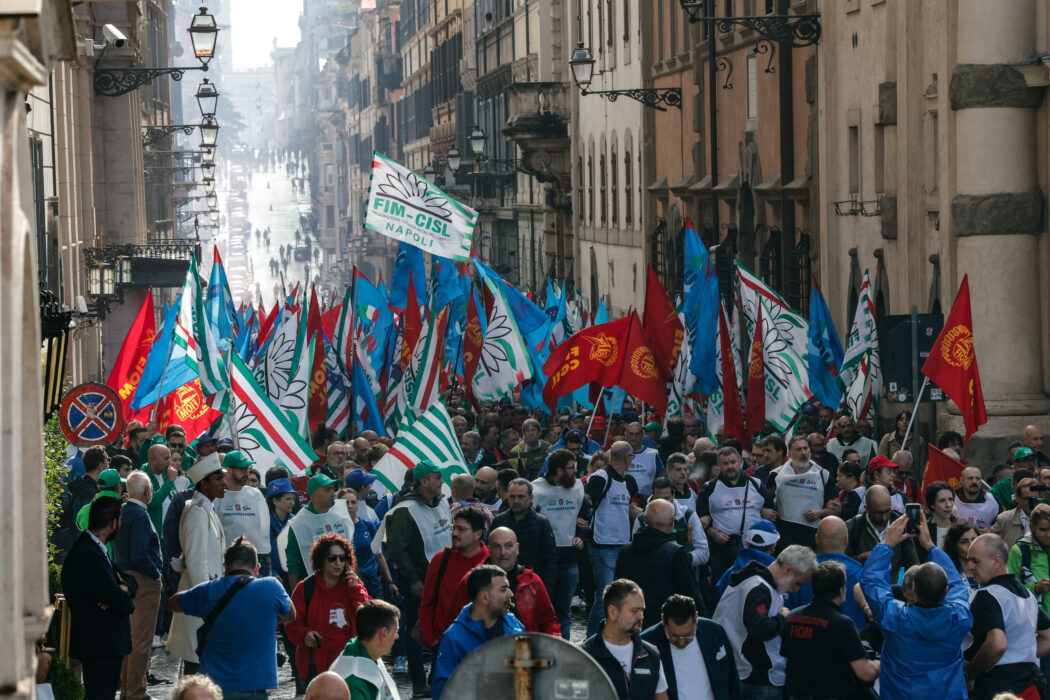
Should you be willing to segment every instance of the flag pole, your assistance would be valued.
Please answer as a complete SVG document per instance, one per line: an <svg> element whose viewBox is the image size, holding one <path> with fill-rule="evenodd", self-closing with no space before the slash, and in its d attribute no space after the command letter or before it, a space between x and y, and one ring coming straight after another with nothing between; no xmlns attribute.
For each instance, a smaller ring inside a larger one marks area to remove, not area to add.
<svg viewBox="0 0 1050 700"><path fill-rule="evenodd" d="M155 430L157 426L156 422L159 409L159 404L163 394L163 384L166 372L170 359L173 347L173 343L175 335L175 327L173 326L166 354L165 362L162 369L162 372L158 386L158 394L151 417ZM174 325L178 324L178 311L174 318ZM181 299L181 294L177 299L177 301Z"/></svg>
<svg viewBox="0 0 1050 700"><path fill-rule="evenodd" d="M907 441L912 429L914 422L919 410L922 397L929 383L929 377L924 378L924 379L915 401L911 415L906 431L905 435L901 443L903 448L906 448ZM918 440L918 433L916 430L916 452L915 459L918 460L922 458L918 453L919 449Z"/></svg>

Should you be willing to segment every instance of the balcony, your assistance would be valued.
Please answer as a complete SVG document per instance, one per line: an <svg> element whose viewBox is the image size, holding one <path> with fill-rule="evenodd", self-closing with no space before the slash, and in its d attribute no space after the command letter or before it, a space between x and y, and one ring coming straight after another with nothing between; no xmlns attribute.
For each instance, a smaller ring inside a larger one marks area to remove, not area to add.
<svg viewBox="0 0 1050 700"><path fill-rule="evenodd" d="M532 175L541 182L554 184L556 194L565 206L569 206L571 181L571 158L568 126L570 115L570 94L568 86L562 83L548 82L516 82L506 89L509 97L508 119L502 133L517 144L522 153L521 171Z"/></svg>
<svg viewBox="0 0 1050 700"><path fill-rule="evenodd" d="M83 251L88 268L98 265L108 265L113 267L117 287L130 288L167 287L181 287L185 279L191 257L195 255L200 259L200 247L198 242L185 240L167 239L143 245L112 245L99 248L87 248Z"/></svg>

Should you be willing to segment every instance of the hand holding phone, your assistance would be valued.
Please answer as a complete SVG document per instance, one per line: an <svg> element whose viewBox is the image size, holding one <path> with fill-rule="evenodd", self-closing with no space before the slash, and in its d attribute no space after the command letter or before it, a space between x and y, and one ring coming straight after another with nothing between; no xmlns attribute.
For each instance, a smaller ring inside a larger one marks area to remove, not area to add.
<svg viewBox="0 0 1050 700"><path fill-rule="evenodd" d="M905 530L906 534L915 535L919 535L920 523L922 516L921 506L916 503L908 503L905 507L905 513L907 520L907 524Z"/></svg>

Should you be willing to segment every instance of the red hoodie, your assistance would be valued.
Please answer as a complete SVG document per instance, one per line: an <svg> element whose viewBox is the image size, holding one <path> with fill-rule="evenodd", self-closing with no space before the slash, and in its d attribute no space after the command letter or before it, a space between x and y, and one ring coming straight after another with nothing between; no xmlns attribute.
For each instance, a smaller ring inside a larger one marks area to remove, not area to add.
<svg viewBox="0 0 1050 700"><path fill-rule="evenodd" d="M285 625L288 637L296 647L296 668L301 679L307 679L312 651L314 665L318 673L326 671L341 653L350 639L356 636L355 619L356 612L360 605L370 597L360 579L351 588L343 579L333 588L326 587L323 575L312 576L315 584L308 610L305 602L304 585L306 580L298 582L292 594L292 601L297 613L296 620ZM307 632L317 631L322 639L320 647L307 647L304 640Z"/></svg>
<svg viewBox="0 0 1050 700"><path fill-rule="evenodd" d="M487 560L489 552L485 544L481 542L479 551L469 559L449 547L439 553L430 561L427 571L419 614L420 631L426 644L430 646L437 646L440 642L443 634L457 617L463 606L455 607L453 603L461 580L474 568ZM437 581L443 560L447 557L448 562L441 576L441 582Z"/></svg>
<svg viewBox="0 0 1050 700"><path fill-rule="evenodd" d="M560 624L542 580L532 569L518 565L516 569L516 580L511 583L514 588L514 613L524 626L527 632L538 632L560 637L561 631ZM466 576L463 576L452 607L458 611L471 602L467 588Z"/></svg>

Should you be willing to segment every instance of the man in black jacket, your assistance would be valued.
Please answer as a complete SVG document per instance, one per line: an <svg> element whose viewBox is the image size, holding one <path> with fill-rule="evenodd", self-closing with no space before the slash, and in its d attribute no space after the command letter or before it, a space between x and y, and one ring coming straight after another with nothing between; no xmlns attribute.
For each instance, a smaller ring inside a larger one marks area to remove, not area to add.
<svg viewBox="0 0 1050 700"><path fill-rule="evenodd" d="M661 611L661 622L643 631L641 638L658 649L667 683L669 700L691 700L695 698L718 698L724 700L740 700L741 686L731 645L723 627L714 621L699 617L694 600L686 596L672 594L663 605Z"/></svg>
<svg viewBox="0 0 1050 700"><path fill-rule="evenodd" d="M533 494L533 483L523 478L517 478L510 482L507 491L507 511L496 516L492 522L490 532L499 527L507 527L516 533L520 547L518 561L522 565L533 569L543 582L549 595L551 591L550 586L553 582L558 560L557 548L551 524L545 516L538 513L532 508Z"/></svg>
<svg viewBox="0 0 1050 700"><path fill-rule="evenodd" d="M645 609L645 600L641 589L632 580L616 579L605 587L602 602L606 619L601 622L599 632L588 638L582 647L602 668L613 682L619 700L667 700L667 681L660 660L660 654L656 647L640 638L640 632Z"/></svg>
<svg viewBox="0 0 1050 700"><path fill-rule="evenodd" d="M614 578L633 580L643 589L646 607L643 625L648 627L660 621L660 607L669 596L676 593L694 599L699 609L703 609L702 599L693 577L690 557L676 541L673 534L675 510L674 504L662 499L655 499L647 505L644 515L645 526L636 533L631 544L619 552Z"/></svg>
<svg viewBox="0 0 1050 700"><path fill-rule="evenodd" d="M120 526L121 504L117 498L101 497L91 505L88 527L74 543L63 565L61 576L62 588L71 613L70 655L82 662L86 700L112 700L119 688L122 660L131 650L130 615L134 609L135 581L110 562L105 545L114 538Z"/></svg>

